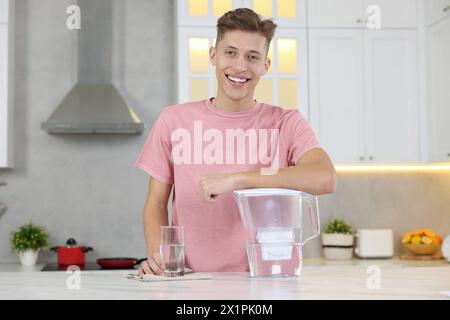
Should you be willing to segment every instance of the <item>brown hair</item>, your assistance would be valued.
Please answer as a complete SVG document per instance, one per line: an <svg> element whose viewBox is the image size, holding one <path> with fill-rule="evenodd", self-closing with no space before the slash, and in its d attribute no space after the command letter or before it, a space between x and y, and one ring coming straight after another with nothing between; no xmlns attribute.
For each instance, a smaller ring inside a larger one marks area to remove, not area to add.
<svg viewBox="0 0 450 320"><path fill-rule="evenodd" d="M217 37L216 44L222 39L224 35L227 31L238 30L258 33L262 35L266 38L267 42L267 50L268 50L277 26L271 19L261 20L261 17L252 10L247 8L239 8L232 11L229 11L219 18L217 22Z"/></svg>

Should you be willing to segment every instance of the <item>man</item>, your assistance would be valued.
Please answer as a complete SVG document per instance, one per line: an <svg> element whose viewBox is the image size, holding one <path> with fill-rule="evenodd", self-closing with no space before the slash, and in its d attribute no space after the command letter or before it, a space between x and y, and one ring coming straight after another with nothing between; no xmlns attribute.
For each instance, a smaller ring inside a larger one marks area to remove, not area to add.
<svg viewBox="0 0 450 320"><path fill-rule="evenodd" d="M288 110L255 101L253 97L256 85L262 76L267 73L270 63L267 54L276 26L271 20L263 20L250 9L236 9L225 14L218 20L216 46L209 50L210 61L215 68L218 85L217 96L210 99L167 107L161 113L154 125L141 153L136 165L151 175L148 194L144 210L144 226L148 255L148 260L140 265L139 274L161 274L163 267L159 253L159 229L161 225L168 225L167 203L173 185L174 189L172 224L185 226L185 240L186 266L196 271L247 271L248 267L245 245L245 232L232 194L232 190L265 187L298 189L316 195L334 192L336 183L335 171L330 158L320 146L309 124L297 110Z"/></svg>

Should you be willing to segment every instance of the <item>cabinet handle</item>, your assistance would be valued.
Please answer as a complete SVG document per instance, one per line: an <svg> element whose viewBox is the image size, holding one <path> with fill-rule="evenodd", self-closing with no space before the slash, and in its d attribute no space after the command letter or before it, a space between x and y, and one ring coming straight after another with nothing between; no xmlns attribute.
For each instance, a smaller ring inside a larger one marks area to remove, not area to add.
<svg viewBox="0 0 450 320"><path fill-rule="evenodd" d="M365 157L364 156L360 156L359 160L361 160L361 161L365 159Z"/></svg>
<svg viewBox="0 0 450 320"><path fill-rule="evenodd" d="M358 24L362 23L362 19L357 19L356 22Z"/></svg>
<svg viewBox="0 0 450 320"><path fill-rule="evenodd" d="M447 153L447 157L450 157L450 153Z"/></svg>
<svg viewBox="0 0 450 320"><path fill-rule="evenodd" d="M373 160L375 158L373 156L369 156L369 160Z"/></svg>
<svg viewBox="0 0 450 320"><path fill-rule="evenodd" d="M444 12L446 12L450 10L450 5L444 8L443 9Z"/></svg>

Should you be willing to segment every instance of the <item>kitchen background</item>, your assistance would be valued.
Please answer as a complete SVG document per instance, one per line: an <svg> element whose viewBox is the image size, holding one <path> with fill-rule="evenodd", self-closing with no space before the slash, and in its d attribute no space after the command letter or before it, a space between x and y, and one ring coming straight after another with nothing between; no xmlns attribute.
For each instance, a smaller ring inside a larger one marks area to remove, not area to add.
<svg viewBox="0 0 450 320"><path fill-rule="evenodd" d="M162 108L177 102L177 80L176 2L164 0L137 0L129 1L113 0L113 20L112 81L147 126L143 135L49 135L41 129L41 122L46 120L77 81L77 43L76 32L65 27L67 17L66 8L77 1L71 0L15 0L15 25L14 120L12 126L14 141L14 168L0 170L0 181L7 185L0 187L0 201L9 207L0 219L0 262L18 261L12 253L9 238L12 230L29 221L45 227L50 232L50 245L62 245L68 237L74 237L82 244L94 247L94 252L87 255L88 260L109 256L145 256L145 247L143 237L142 212L147 190L148 176L133 165L152 125ZM396 241L396 253L400 251L399 238L403 232L427 227L444 236L450 234L450 169L437 170L367 171L338 171L338 188L334 195L320 196L319 202L322 225L334 217L343 217L355 228L393 228ZM304 252L304 257L317 257L321 255L320 240L316 239L306 246ZM40 255L40 261L56 261L55 253L46 252Z"/></svg>

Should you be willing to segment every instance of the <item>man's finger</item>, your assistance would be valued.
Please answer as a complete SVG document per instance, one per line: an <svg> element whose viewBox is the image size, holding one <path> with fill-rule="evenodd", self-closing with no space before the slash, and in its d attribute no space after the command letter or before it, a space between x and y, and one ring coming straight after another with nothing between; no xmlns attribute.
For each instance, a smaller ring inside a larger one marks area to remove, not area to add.
<svg viewBox="0 0 450 320"><path fill-rule="evenodd" d="M153 273L148 264L147 261L143 261L141 264L141 268L144 274L153 274Z"/></svg>
<svg viewBox="0 0 450 320"><path fill-rule="evenodd" d="M166 269L165 268L165 265L159 253L157 252L156 251L153 255L153 258L156 263L160 268L162 270Z"/></svg>
<svg viewBox="0 0 450 320"><path fill-rule="evenodd" d="M162 271L158 265L156 263L153 258L146 260L148 261L148 265L149 265L154 274L160 275L162 272Z"/></svg>

